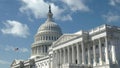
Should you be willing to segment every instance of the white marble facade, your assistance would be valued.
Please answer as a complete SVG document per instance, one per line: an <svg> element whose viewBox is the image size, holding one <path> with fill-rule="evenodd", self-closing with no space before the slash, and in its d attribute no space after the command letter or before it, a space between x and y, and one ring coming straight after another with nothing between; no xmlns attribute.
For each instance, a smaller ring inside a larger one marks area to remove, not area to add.
<svg viewBox="0 0 120 68"><path fill-rule="evenodd" d="M72 34L62 34L60 27L55 23L53 22L52 17L51 7L49 6L48 18L46 22L40 26L36 35L35 36L35 40L33 44L32 45L32 52L31 56L28 60L22 61L24 60L14 60L12 64L11 63L11 68L120 68L120 31L120 27L108 25L106 24L102 25L90 30L91 31L84 31L82 30Z"/></svg>

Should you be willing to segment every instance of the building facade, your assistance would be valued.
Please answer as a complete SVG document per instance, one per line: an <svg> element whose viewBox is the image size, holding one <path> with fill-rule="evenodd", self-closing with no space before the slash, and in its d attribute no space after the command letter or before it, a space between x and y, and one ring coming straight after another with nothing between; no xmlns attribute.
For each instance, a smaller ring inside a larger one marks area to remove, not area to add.
<svg viewBox="0 0 120 68"><path fill-rule="evenodd" d="M90 30L91 31L85 31L81 30L75 33L71 34L62 34L61 28L55 23L52 17L53 15L51 11L51 7L49 5L49 11L47 16L48 16L47 20L40 26L35 36L34 42L31 47L32 51L31 56L29 59L25 60L14 60L11 65L11 68L120 68L120 31L120 27L108 25L106 24L102 25Z"/></svg>

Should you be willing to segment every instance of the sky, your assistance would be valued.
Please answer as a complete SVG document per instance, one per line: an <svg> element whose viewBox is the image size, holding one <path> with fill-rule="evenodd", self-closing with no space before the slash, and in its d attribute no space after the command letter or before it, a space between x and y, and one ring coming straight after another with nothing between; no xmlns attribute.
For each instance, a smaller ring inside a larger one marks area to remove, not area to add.
<svg viewBox="0 0 120 68"><path fill-rule="evenodd" d="M21 59L26 60L30 57L31 53L31 45L34 41L34 36L36 33L41 24L43 24L45 21L47 17L48 10L48 6L51 5L52 13L54 14L53 18L54 16L55 23L57 23L61 28L63 33L74 33L81 30L85 30L88 31L94 28L103 24L108 24L118 26L120 27L120 0L0 0L0 68L9 68L10 66L10 65L14 59ZM20 48L16 51L15 52L15 48Z"/></svg>

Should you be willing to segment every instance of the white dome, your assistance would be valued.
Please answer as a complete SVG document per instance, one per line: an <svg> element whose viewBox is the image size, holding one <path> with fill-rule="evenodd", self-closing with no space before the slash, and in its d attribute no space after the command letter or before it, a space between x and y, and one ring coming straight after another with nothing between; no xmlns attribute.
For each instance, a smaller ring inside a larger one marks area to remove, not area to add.
<svg viewBox="0 0 120 68"><path fill-rule="evenodd" d="M47 31L45 32L51 31L58 32L56 33L61 33L61 29L60 28L57 24L52 21L47 21L39 27L38 32L39 33L43 32Z"/></svg>
<svg viewBox="0 0 120 68"><path fill-rule="evenodd" d="M61 28L54 22L52 18L53 14L52 14L50 6L49 7L48 17L46 21L44 21L46 22L42 24L39 28L35 36L34 43L32 45L32 56L30 57L34 57L35 55L35 57L39 56L40 57L44 56L48 53L48 49L54 41L56 41L62 34Z"/></svg>

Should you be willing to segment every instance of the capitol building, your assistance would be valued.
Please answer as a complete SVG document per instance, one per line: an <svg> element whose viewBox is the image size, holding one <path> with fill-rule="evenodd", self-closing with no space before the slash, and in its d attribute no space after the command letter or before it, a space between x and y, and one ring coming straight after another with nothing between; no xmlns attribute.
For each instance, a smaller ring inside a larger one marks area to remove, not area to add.
<svg viewBox="0 0 120 68"><path fill-rule="evenodd" d="M13 68L120 68L120 27L109 25L105 24L89 30L87 31L85 31L81 30L75 33L67 34L63 34L61 29L60 26L55 23L53 19L53 15L51 11L51 6L49 6L49 11L47 15L48 17L46 21L39 27L37 32L35 35L34 41L31 46L31 57L26 60L13 60L10 67Z"/></svg>

